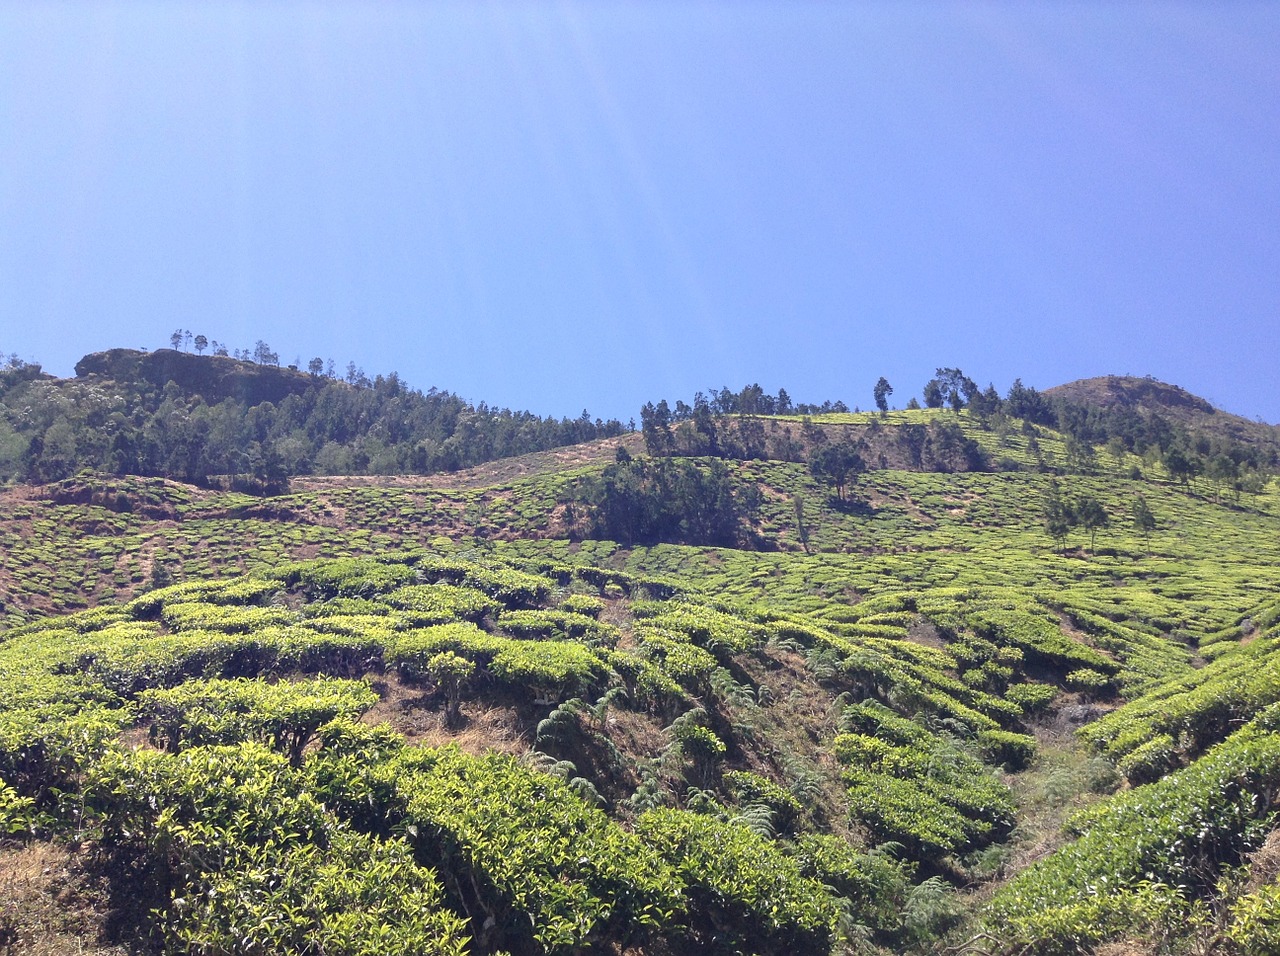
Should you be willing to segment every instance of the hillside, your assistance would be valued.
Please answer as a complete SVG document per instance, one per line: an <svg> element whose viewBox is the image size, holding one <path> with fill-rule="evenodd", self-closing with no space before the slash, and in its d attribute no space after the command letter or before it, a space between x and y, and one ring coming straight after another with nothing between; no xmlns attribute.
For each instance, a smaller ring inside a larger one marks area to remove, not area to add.
<svg viewBox="0 0 1280 956"><path fill-rule="evenodd" d="M1235 478L1181 471L1174 451L1196 454L1190 431L1163 450L1083 447L1079 437L996 408L797 416L718 415L435 475L297 477L282 494L251 495L164 479L91 473L0 491L0 834L12 835L0 848L0 946L20 952L620 953L1052 953L1275 952L1280 915L1275 848L1280 842L1280 497L1252 432L1239 431ZM630 547L604 534L618 502L645 516ZM838 491L823 449L859 455Z"/></svg>
<svg viewBox="0 0 1280 956"><path fill-rule="evenodd" d="M1274 445L1280 442L1280 426L1270 425L1217 409L1211 403L1179 387L1148 377L1120 376L1111 375L1074 381L1047 389L1044 394L1049 398L1081 406L1109 411L1131 412L1144 416L1158 415L1196 432L1221 436L1237 442L1258 442Z"/></svg>
<svg viewBox="0 0 1280 956"><path fill-rule="evenodd" d="M490 461L622 435L622 423L589 418L564 419L474 404L445 390L414 390L393 373L370 378L351 364L345 379L322 372L320 360L314 359L308 372L277 366L272 352L268 364L224 355L196 355L168 348L150 352L118 348L82 357L71 380L44 375L39 366L12 360L0 369L0 479L46 484L86 471L176 479L196 485L259 493L280 490L288 478L299 475L414 474L455 471Z"/></svg>
<svg viewBox="0 0 1280 956"><path fill-rule="evenodd" d="M147 385L162 390L167 383L174 382L184 394L201 396L207 404L214 405L228 399L244 405L258 405L264 402L278 403L292 395L302 395L315 384L315 377L296 369L253 363L219 355L201 356L172 349L163 349L152 352L129 349L114 349L84 356L75 366L76 378Z"/></svg>

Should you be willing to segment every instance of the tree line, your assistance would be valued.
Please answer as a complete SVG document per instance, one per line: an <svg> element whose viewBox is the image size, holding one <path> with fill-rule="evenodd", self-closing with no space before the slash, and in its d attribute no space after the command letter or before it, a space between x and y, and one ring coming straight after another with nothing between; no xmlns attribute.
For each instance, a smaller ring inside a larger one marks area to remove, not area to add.
<svg viewBox="0 0 1280 956"><path fill-rule="evenodd" d="M207 349L212 356L227 357L264 366L280 367L280 356L264 340L257 340L253 348L236 349L200 334L193 334L190 330L176 329L169 337L170 346L176 351L192 351L201 356ZM332 358L327 359L317 356L307 362L305 370L312 376L344 381L348 384L369 388L373 383L362 369L353 362L348 362L341 376ZM301 371L301 360L300 356L287 366L290 370Z"/></svg>
<svg viewBox="0 0 1280 956"><path fill-rule="evenodd" d="M247 490L276 488L295 475L425 473L457 470L501 458L622 434L627 429L617 420L555 418L471 403L448 391L411 389L395 373L350 383L314 374L283 400L250 405L228 398L212 404L172 380L162 388L147 382L89 379L58 380L44 374L39 365L12 358L0 369L0 480L55 481L84 470L165 477L200 484L231 475Z"/></svg>
<svg viewBox="0 0 1280 956"><path fill-rule="evenodd" d="M1107 466L1095 449L1101 445L1116 468L1130 473L1159 466L1173 480L1197 490L1205 486L1216 498L1261 490L1280 465L1280 444L1238 442L1227 435L1196 432L1153 411L1139 412L1131 407L1093 405L1047 396L1015 379L1003 398L991 383L982 389L958 367L938 368L922 389L925 407L966 413L980 428L995 432L1001 445L1018 430L1024 434L1037 471L1050 474L1092 474ZM772 396L755 383L736 392L726 387L697 393L691 403L648 402L641 408L641 428L649 454L660 456L682 455L810 461L824 435L807 417L850 410L842 400L819 404L792 403L785 388ZM978 444L940 418L927 425L910 424L884 430L888 438L877 438L876 422L865 427L855 449L870 469L881 459L915 470L1013 470L1025 467L1008 457L990 460ZM1053 429L1065 437L1064 455L1055 458L1040 448L1037 425ZM885 416L893 386L882 375L871 389L876 408ZM799 428L767 425L764 419L780 416L800 416ZM909 410L923 407L913 396L907 404Z"/></svg>

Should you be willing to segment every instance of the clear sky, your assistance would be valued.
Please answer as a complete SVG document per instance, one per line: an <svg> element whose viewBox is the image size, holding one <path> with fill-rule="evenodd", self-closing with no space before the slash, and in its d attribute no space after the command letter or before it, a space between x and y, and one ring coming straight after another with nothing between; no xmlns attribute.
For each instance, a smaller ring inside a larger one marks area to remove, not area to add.
<svg viewBox="0 0 1280 956"><path fill-rule="evenodd" d="M0 2L0 348L67 375L82 353L114 346L161 348L178 327L242 348L264 339L287 362L319 356L497 404L549 414L634 417L643 401L752 382L801 400L839 399L868 408L875 379L888 376L899 408L943 364L1005 391L1014 377L1041 388L1096 374L1154 374L1246 416L1280 423L1280 3L643 2L436 3Z"/></svg>

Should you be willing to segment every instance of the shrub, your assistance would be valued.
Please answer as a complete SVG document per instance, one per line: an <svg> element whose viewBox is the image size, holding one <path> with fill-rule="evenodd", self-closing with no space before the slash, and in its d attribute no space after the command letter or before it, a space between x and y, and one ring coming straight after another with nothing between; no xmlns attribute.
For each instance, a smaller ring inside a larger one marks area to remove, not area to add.
<svg viewBox="0 0 1280 956"><path fill-rule="evenodd" d="M749 951L763 956L797 952L820 953L830 946L838 913L824 885L803 875L797 861L784 855L773 843L745 828L682 810L663 809L644 812L636 823L636 833L668 863L686 886L694 938L715 952Z"/></svg>
<svg viewBox="0 0 1280 956"><path fill-rule="evenodd" d="M423 755L393 771L406 806L406 822L416 830L416 842L460 891L468 908L492 915L496 921L494 944L524 951L531 942L546 953L567 955L602 938L623 939L657 932L682 919L684 907L680 877L654 851L610 821L600 811L584 804L562 780L528 770L509 757L493 753L473 758L451 747ZM480 900L470 895L480 887L491 887Z"/></svg>

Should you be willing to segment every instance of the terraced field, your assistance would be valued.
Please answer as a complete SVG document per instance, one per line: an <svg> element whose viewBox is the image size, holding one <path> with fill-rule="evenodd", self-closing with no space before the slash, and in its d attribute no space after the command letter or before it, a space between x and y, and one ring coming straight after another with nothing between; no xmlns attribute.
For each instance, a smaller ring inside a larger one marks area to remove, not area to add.
<svg viewBox="0 0 1280 956"><path fill-rule="evenodd" d="M57 861L0 909L0 945L26 952L39 935L70 951L540 954L863 952L1078 953L1114 940L1141 952L1275 953L1280 945L1280 891L1272 858L1280 774L1280 498L1274 487L1233 500L1169 478L1136 459L1109 461L1088 475L1044 473L1065 444L1046 428L989 430L964 415L928 411L813 420L831 432L919 425L944 415L1008 470L946 474L873 467L842 503L801 464L777 460L728 461L734 482L760 492L748 550L667 544L630 548L584 537L582 493L616 454L617 442L428 480L310 480L273 499L205 491L156 479L81 478L5 492L0 525L0 831L0 887L36 855ZM1110 526L1056 540L1045 530L1044 503L1053 496L1099 502ZM1152 530L1132 518L1139 495L1155 518Z"/></svg>

